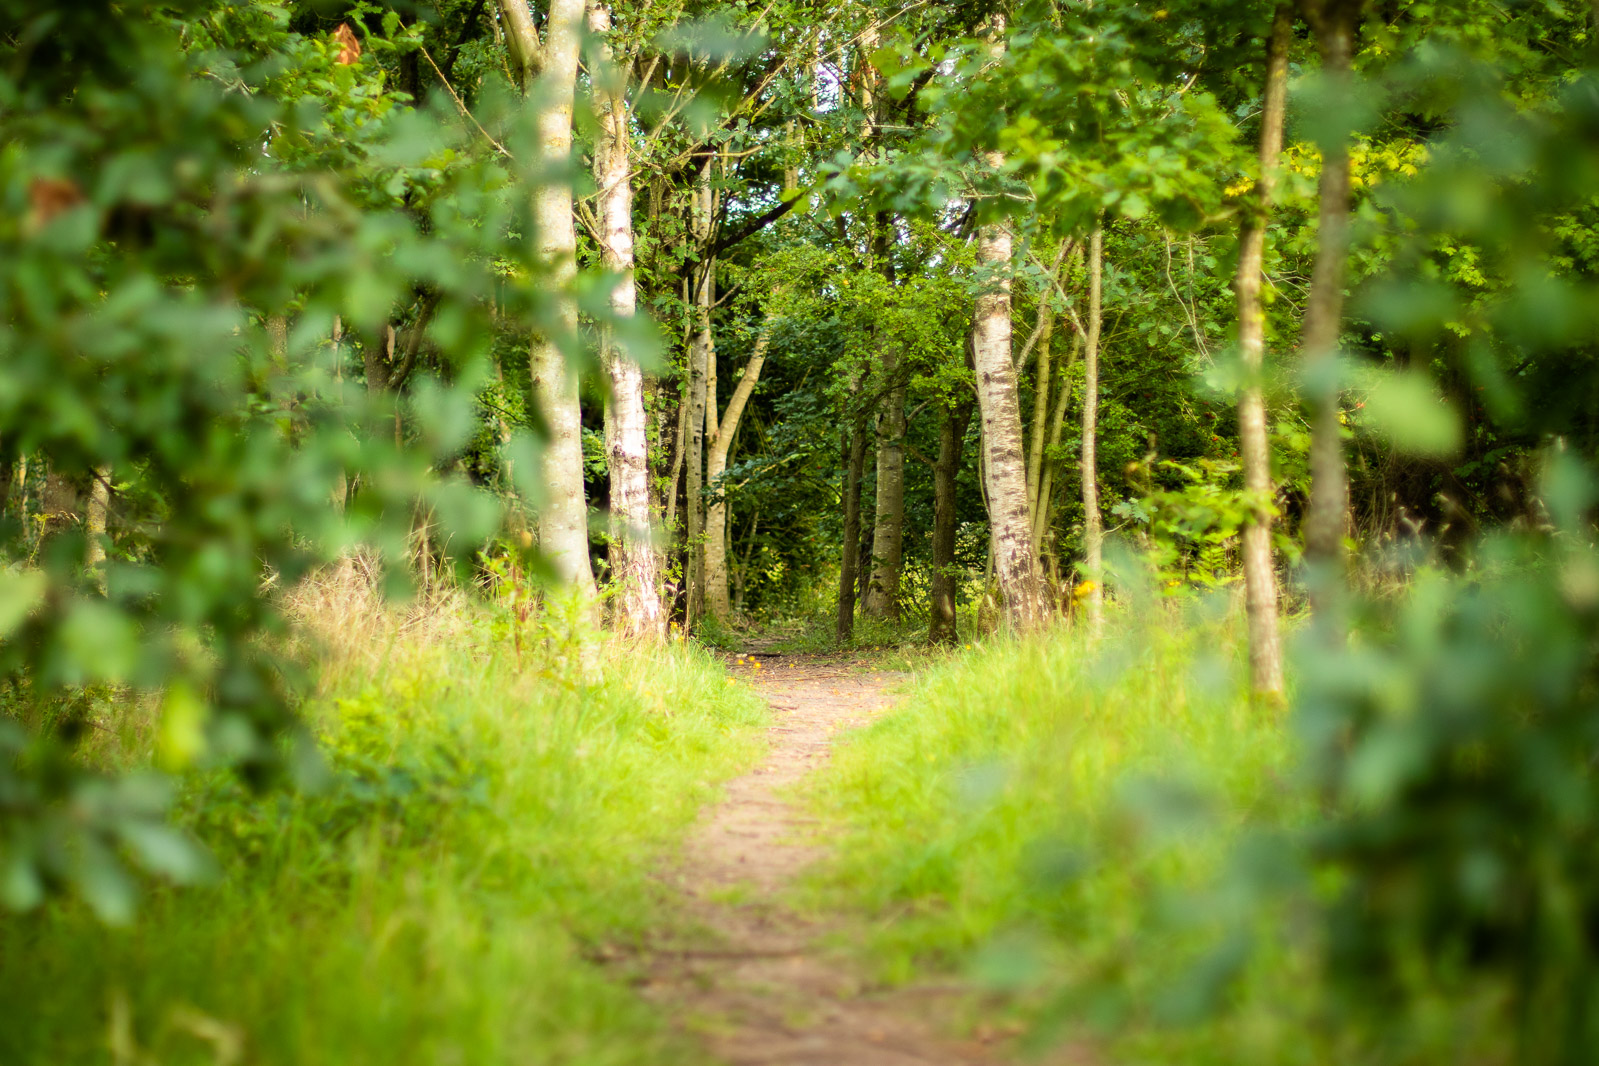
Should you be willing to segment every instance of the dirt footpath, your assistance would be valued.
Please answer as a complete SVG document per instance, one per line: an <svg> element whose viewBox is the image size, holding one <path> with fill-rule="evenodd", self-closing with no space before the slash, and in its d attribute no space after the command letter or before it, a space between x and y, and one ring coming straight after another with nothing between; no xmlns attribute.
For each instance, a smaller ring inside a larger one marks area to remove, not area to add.
<svg viewBox="0 0 1599 1066"><path fill-rule="evenodd" d="M863 724L888 707L888 688L904 675L849 672L851 661L763 655L758 669L741 662L731 665L737 675L753 684L775 709L768 756L756 770L729 784L724 801L706 812L686 848L681 865L665 876L682 893L686 926L703 929L703 941L659 946L649 962L649 995L669 1005L687 1028L701 1036L715 1055L732 1066L923 1066L988 1066L999 1061L978 1042L956 1042L940 1032L941 997L923 991L873 989L818 941L839 927L807 919L781 906L782 894L820 853L812 820L788 798L790 787L828 758L834 733Z"/></svg>

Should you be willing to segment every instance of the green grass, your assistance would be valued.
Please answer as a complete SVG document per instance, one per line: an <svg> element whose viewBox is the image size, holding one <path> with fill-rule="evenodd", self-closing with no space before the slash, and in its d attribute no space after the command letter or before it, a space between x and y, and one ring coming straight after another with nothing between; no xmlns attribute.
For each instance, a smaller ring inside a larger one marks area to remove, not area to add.
<svg viewBox="0 0 1599 1066"><path fill-rule="evenodd" d="M80 905L64 902L32 916L0 918L0 1061L10 1066L224 1063L299 1064L663 1064L703 1062L613 970L603 969L588 956L638 940L663 919L663 904L647 875L722 781L755 758L764 707L705 653L686 646L601 651L596 685L576 684L551 657L517 663L501 622L468 610L443 631L388 626L373 634L342 634L324 672L322 695L307 709L334 769L332 785L317 794L247 794L228 777L197 777L186 786L183 821L216 853L220 876L203 887L151 891L131 928L107 930Z"/></svg>
<svg viewBox="0 0 1599 1066"><path fill-rule="evenodd" d="M1290 788L1292 752L1283 710L1251 703L1244 694L1241 632L1234 618L1193 606L1156 605L1140 617L1118 616L1100 646L1086 640L1082 629L1061 629L1023 641L993 638L929 666L907 690L897 711L848 739L810 788L838 846L811 886L814 905L850 909L864 918L865 933L853 937L863 961L889 982L948 972L967 974L1000 995L983 1006L1091 1039L1111 1062L1234 1063L1279 1045L1299 1020L1300 1000L1274 986L1299 971L1304 959L1286 946L1266 952L1235 993L1254 1006L1220 1020L1173 1031L1152 1025L1154 1017L1200 1014L1205 984L1183 979L1205 957L1224 911L1240 906L1217 885L1242 826L1289 825L1308 817L1307 803ZM1292 1049L1271 1061L1311 1061Z"/></svg>

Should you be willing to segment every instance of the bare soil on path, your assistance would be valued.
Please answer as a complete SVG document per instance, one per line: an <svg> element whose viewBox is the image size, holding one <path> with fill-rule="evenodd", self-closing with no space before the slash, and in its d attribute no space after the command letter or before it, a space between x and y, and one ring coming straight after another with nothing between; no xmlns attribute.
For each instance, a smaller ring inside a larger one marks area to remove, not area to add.
<svg viewBox="0 0 1599 1066"><path fill-rule="evenodd" d="M839 922L803 916L782 904L783 894L824 850L816 839L816 821L792 800L792 786L827 760L835 733L864 724L889 706L889 688L906 675L883 672L851 672L860 661L782 655L730 663L734 673L755 686L775 710L766 759L752 772L728 784L723 801L707 811L687 845L680 863L662 876L681 898L685 928L696 929L692 942L656 946L646 961L649 997L667 1005L724 1063L741 1066L995 1066L995 1050L978 1041L957 1041L944 1032L939 1019L948 1016L948 990L874 988L822 941L843 928Z"/></svg>

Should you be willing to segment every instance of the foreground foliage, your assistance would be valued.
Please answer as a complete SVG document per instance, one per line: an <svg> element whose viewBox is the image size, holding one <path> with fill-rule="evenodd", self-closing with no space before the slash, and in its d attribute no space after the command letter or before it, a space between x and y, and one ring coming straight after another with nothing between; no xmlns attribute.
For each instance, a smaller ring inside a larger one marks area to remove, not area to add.
<svg viewBox="0 0 1599 1066"><path fill-rule="evenodd" d="M626 652L631 667L594 686L575 680L553 657L560 645L529 641L519 664L501 618L459 607L373 623L342 608L320 695L306 713L329 756L328 778L316 792L254 796L227 775L208 774L185 785L180 824L211 847L215 868L209 885L153 893L131 929L109 931L81 904L0 923L1 1062L57 1064L115 1061L309 1063L473 1062L660 1063L698 1061L631 992L586 957L603 945L635 940L660 913L647 871L721 780L751 760L762 705L692 646ZM115 727L135 745L147 732L125 724Z"/></svg>
<svg viewBox="0 0 1599 1066"><path fill-rule="evenodd" d="M1591 931L1599 905L1591 863L1599 809L1592 699L1599 678L1594 625L1599 607L1599 559L1584 531L1593 485L1575 461L1552 456L1541 489L1552 523L1543 531L1485 541L1460 572L1396 558L1372 596L1337 605L1298 630L1291 707L1249 701L1240 668L1243 650L1225 601L1125 599L1116 631L1099 645L1073 630L1021 642L997 641L927 671L896 714L857 735L818 783L814 798L845 836L817 886L824 899L861 907L871 916L870 959L890 978L909 981L929 967L966 971L1003 993L1041 1041L1065 1035L1101 1045L1111 1061L1193 1063L1579 1063L1593 1045L1599 970Z"/></svg>

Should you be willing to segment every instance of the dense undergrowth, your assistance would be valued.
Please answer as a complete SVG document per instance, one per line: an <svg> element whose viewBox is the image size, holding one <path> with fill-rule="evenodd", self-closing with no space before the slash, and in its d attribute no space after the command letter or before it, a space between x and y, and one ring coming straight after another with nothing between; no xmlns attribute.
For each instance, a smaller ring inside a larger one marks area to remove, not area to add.
<svg viewBox="0 0 1599 1066"><path fill-rule="evenodd" d="M0 999L7 1003L0 1058L6 1064L139 1063L509 1063L651 1064L700 1061L633 992L586 958L590 948L637 938L661 913L646 872L722 780L753 759L764 710L746 688L729 685L717 662L691 645L600 651L585 684L552 631L511 639L509 617L457 601L400 616L334 585L301 607L326 642L319 695L305 710L326 755L326 782L317 791L252 794L226 774L196 776L183 787L182 823L211 849L216 869L206 885L154 890L128 928L108 929L80 903L0 919ZM150 757L155 730L126 723L101 756L135 762Z"/></svg>
<svg viewBox="0 0 1599 1066"><path fill-rule="evenodd" d="M808 787L838 844L809 885L813 904L860 914L865 931L852 937L863 963L891 983L958 974L986 992L972 1007L972 1021L1006 1019L1035 1044L1087 1043L1094 1061L1205 1066L1375 1061L1362 1034L1328 1009L1317 974L1319 941L1304 901L1317 895L1313 875L1302 893L1277 891L1300 874L1295 846L1320 816L1316 796L1303 785L1292 711L1246 698L1242 619L1217 598L1117 612L1099 643L1079 625L1019 641L995 637L927 666L906 689L897 711L842 742L833 762ZM1414 1034L1415 1063L1503 1061L1503 1031L1458 1024L1474 1012L1456 1002Z"/></svg>

